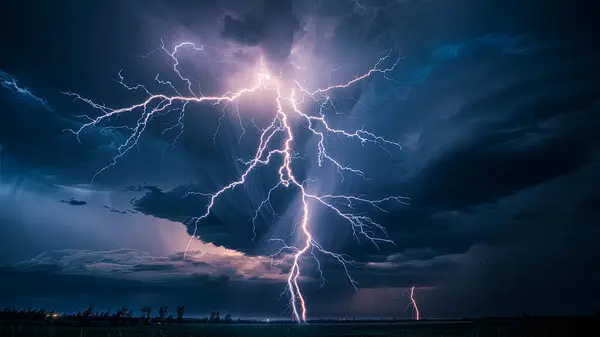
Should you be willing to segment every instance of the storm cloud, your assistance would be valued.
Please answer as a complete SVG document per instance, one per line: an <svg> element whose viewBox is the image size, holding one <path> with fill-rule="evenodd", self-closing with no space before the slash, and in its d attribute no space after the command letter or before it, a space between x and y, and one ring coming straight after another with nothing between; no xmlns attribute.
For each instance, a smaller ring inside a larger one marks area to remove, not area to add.
<svg viewBox="0 0 600 337"><path fill-rule="evenodd" d="M230 14L226 14L223 19L223 26L220 34L226 39L230 39L242 45L253 46L260 46L265 54L268 61L273 62L275 66L281 67L289 55L296 35L301 29L300 21L296 16L294 12L294 5L292 0L262 0L262 5L256 9L248 13L240 13L235 17Z"/></svg>
<svg viewBox="0 0 600 337"><path fill-rule="evenodd" d="M313 314L327 316L380 315L400 317L407 304L401 293L415 285L423 317L576 313L588 313L600 305L596 267L599 212L600 146L596 131L600 125L600 71L593 22L583 1L385 1L231 1L209 3L149 1L146 6L125 6L113 0L94 5L77 1L43 6L29 15L1 15L0 30L8 53L0 54L0 210L0 255L3 266L0 293L13 306L46 306L70 311L94 301L100 307L185 304L196 314L219 310L245 316L277 316L287 305L286 299L275 301L284 289L289 260L276 264L268 257L282 246L271 238L298 239L291 234L299 215L298 190L274 190L271 204L255 213L278 179L276 164L249 174L247 183L223 194L208 217L194 221L205 212L211 194L238 177L244 166L239 162L254 155L259 130L274 110L260 99L240 102L240 121L235 107L191 104L178 128L179 115L166 113L153 119L138 146L91 182L96 172L110 163L130 134L128 128L103 128L134 123L140 115L131 114L85 130L77 137L72 132L99 113L61 93L70 90L112 107L127 106L146 96L143 91L129 91L116 81L121 68L128 84L144 83L150 90L173 93L172 88L155 80L172 81L177 91L188 93L188 84L177 82L171 57L160 52L141 58L164 42L166 48L186 39L205 45L203 52L183 51L181 69L193 79L193 92L211 93L240 86L259 55L275 66L298 66L293 75L312 87L348 82L388 53L398 65L384 76L378 73L350 88L332 91L323 112L332 126L372 131L402 145L401 151L338 137L326 138L331 151L342 163L365 171L366 179L317 164L315 137L298 132L298 174L318 180L308 186L318 193L349 193L377 198L390 195L410 197L408 204L386 204L386 211L356 206L387 229L379 234L395 242L377 247L362 236L355 238L350 224L318 205L311 205L311 228L322 247L347 254L354 264L349 271L360 289L355 292L340 262L317 252L325 283L313 258L305 258L302 283ZM43 277L51 293L33 283ZM318 115L319 105L305 105L310 114ZM22 7L12 13L30 13Z"/></svg>

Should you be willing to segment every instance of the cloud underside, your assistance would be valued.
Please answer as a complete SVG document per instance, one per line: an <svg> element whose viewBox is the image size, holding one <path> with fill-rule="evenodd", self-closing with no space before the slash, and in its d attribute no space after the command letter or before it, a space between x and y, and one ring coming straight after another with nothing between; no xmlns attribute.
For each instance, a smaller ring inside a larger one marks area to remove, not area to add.
<svg viewBox="0 0 600 337"><path fill-rule="evenodd" d="M98 307L113 306L115 301L132 307L158 302L175 306L184 303L191 313L226 308L230 311L247 311L252 302L259 301L264 304L252 311L254 315L271 315L285 307L287 302L279 296L285 287L289 263L279 263L259 257L250 257L237 253L220 254L191 251L185 255L178 253L167 256L154 256L148 253L131 249L122 249L110 251L98 251L70 249L43 253L33 258L0 269L4 276L0 284L6 292L8 303L43 303L55 301L59 296L63 303L80 306L93 288L94 296L100 296L93 301ZM450 256L418 261L409 261L406 256L395 255L385 262L358 264L353 269L354 277L361 280L361 289L380 289L383 284L391 290L390 295L399 295L414 283L420 283L424 289L433 288L437 280L430 275L438 271L449 271L456 266L456 257ZM334 261L323 260L321 266L326 272L326 288L322 288L324 282L317 273L306 273L301 279L305 295L313 301L324 305L323 309L315 308L314 312L329 316L332 305L336 307L342 303L334 303L333 299L344 294L350 302L354 296L363 296L348 285L341 271L334 268ZM33 281L42 278L46 281L44 289L52 288L52 294L48 294ZM355 307L344 309L346 315L361 313ZM395 300L387 304L395 310L403 303ZM315 269L318 265L308 260L305 266ZM194 297L202 300L189 303ZM141 297L133 294L148 294ZM265 298L269 299L268 303L263 303Z"/></svg>

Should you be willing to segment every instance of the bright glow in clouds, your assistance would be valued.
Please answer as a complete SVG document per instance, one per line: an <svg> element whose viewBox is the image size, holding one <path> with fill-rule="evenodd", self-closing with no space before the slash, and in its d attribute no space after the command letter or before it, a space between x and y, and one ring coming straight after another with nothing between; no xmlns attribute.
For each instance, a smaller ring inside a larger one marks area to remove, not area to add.
<svg viewBox="0 0 600 337"><path fill-rule="evenodd" d="M401 58L393 59L391 51L379 59L375 66L363 74L346 82L315 89L306 88L297 80L284 78L281 72L269 72L263 61L252 75L247 86L216 96L206 96L202 94L196 81L181 69L178 55L182 50L193 51L203 51L205 46L198 46L190 42L182 42L169 51L163 44L153 52L162 51L172 59L174 72L183 84L183 89L178 89L179 85L162 79L157 75L154 79L170 93L153 93L142 84L127 84L119 71L120 82L127 90L144 92L146 98L133 105L120 108L112 108L71 92L64 93L88 104L102 113L97 118L86 117L86 123L76 130L69 130L77 136L86 128L101 125L120 115L138 113L139 117L135 126L103 126L107 128L119 128L130 133L128 138L118 148L118 153L109 164L98 171L94 177L116 164L119 159L136 146L151 120L156 116L176 112L180 113L176 123L164 130L180 129L174 143L182 136L186 108L190 104L205 104L222 105L224 114L227 107L232 107L245 134L239 107L240 98L273 97L271 103L273 114L267 127L263 129L253 123L260 132L260 139L253 158L249 160L238 159L246 167L238 179L214 192L187 192L204 196L208 199L203 212L192 220L197 231L198 223L208 217L221 196L246 183L255 170L272 164L274 158L280 158L281 162L277 172L278 182L270 188L267 198L259 206L253 218L253 224L261 208L270 206L271 192L281 188L292 188L299 192L302 208L301 221L293 226L293 233L300 235L299 243L291 244L280 238L274 238L269 241L281 243L281 248L271 256L275 261L291 263L286 290L290 299L289 306L296 321L305 322L307 318L307 302L301 290L302 260L314 257L322 277L323 273L318 257L325 255L338 261L345 271L350 282L356 288L358 283L350 276L349 267L354 263L348 256L330 251L319 243L312 230L317 224L310 222L311 213L316 206L328 210L350 224L355 240L366 239L376 246L380 244L394 244L392 240L386 238L385 228L367 215L355 211L354 206L361 204L370 206L376 211L382 211L390 203L406 203L408 199L400 196L390 196L377 200L358 195L315 194L310 186L318 181L310 178L299 180L292 167L292 162L300 158L295 149L295 129L301 127L309 131L316 137L317 143L314 153L318 166L333 165L343 178L345 172L367 179L366 172L340 162L329 151L326 141L329 137L353 140L362 145L372 144L389 153L400 150L400 144L382 137L363 129L349 131L336 128L328 122L324 113L326 108L336 109L330 95L332 91L345 89L371 76L382 76L388 80L387 74L393 70ZM304 104L313 101L319 109L313 112L303 109ZM294 65L295 69L310 69L309 65ZM197 235L195 230L185 250L187 252L193 239ZM413 295L414 287L411 291L411 301L416 310L416 304Z"/></svg>

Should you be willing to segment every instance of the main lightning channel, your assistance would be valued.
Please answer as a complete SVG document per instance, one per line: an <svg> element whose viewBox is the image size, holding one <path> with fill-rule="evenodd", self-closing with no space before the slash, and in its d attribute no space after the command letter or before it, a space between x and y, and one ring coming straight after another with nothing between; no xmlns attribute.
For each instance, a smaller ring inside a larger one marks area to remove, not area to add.
<svg viewBox="0 0 600 337"><path fill-rule="evenodd" d="M389 154L392 148L400 149L401 145L361 128L353 131L334 128L329 124L323 110L328 103L334 107L329 93L334 90L346 88L375 74L382 74L384 78L389 79L388 74L394 70L400 59L396 59L392 66L383 69L382 64L392 57L391 51L377 61L373 68L347 82L313 90L306 89L296 80L290 94L284 93L280 79L271 76L262 64L253 84L236 92L228 92L220 96L204 96L200 90L194 92L192 79L181 70L177 54L182 50L203 52L205 47L189 42L182 42L169 51L163 43L155 51L164 51L173 61L173 71L185 85L190 95L182 95L170 81L161 80L157 74L154 80L174 94L154 93L142 84L126 84L120 71L118 83L129 91L140 91L148 96L139 103L114 109L73 92L63 92L77 100L82 101L101 113L96 117L83 116L85 121L79 129L69 130L80 140L80 134L87 128L99 126L102 131L118 128L129 132L129 137L117 147L117 154L110 163L99 170L92 178L92 183L97 176L117 163L127 152L136 147L148 124L154 117L176 111L180 112L175 123L167 128L162 133L178 127L180 131L173 141L173 146L183 133L183 121L188 103L209 103L223 106L223 112L229 103L236 103L237 115L243 128L237 102L241 97L261 91L272 91L275 96L274 103L276 111L269 125L260 131L259 143L253 158L247 161L238 159L246 167L238 179L211 193L188 191L185 196L195 194L207 197L208 201L203 213L191 220L194 226L194 231L185 249L184 256L196 235L199 223L210 215L215 204L222 195L245 183L252 172L261 167L269 165L274 157L282 157L282 163L278 170L278 183L270 189L265 200L260 203L252 220L254 236L256 237L255 221L261 209L269 205L272 192L280 188L295 188L300 192L302 206L301 219L294 227L300 226L302 238L300 246L288 244L286 240L277 238L268 241L281 243L281 248L270 257L280 262L291 260L291 265L286 288L290 298L289 306L296 321L307 322L307 303L300 286L303 259L309 256L315 259L324 285L326 281L316 252L334 259L342 266L352 286L356 289L358 282L351 277L349 269L354 263L348 256L330 251L319 243L311 230L310 217L313 207L320 206L331 211L346 221L350 225L355 239L365 238L379 248L380 243L395 244L387 235L385 228L368 216L354 212L356 204L370 205L374 210L385 212L385 205L391 203L408 204L409 198L399 196L391 196L380 199L370 199L361 195L337 195L329 194L317 195L309 191L309 185L314 179L298 180L292 168L292 162L300 156L294 151L294 134L291 117L296 117L302 121L305 128L317 137L316 159L320 167L326 162L334 166L343 179L345 173L351 173L366 179L366 175L363 171L341 163L331 155L326 146L326 136L344 137L358 141L362 146L368 143L378 146ZM113 117L138 111L142 112L134 126L101 126L101 124L110 122ZM315 102L320 108L316 116L302 111L300 105L307 97ZM419 314L413 295L414 286L411 290L411 300L416 311L417 319ZM275 135L283 135L283 142L279 141Z"/></svg>
<svg viewBox="0 0 600 337"><path fill-rule="evenodd" d="M414 319L416 320L420 320L420 313L416 300L414 296L414 292L415 288L413 285L410 290L410 299L411 303L410 304L412 305L414 313Z"/></svg>

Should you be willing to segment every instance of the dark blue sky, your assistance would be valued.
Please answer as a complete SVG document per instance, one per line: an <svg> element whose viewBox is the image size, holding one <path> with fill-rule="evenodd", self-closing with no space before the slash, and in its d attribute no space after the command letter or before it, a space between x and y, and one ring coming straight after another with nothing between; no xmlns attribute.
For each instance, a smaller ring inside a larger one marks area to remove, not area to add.
<svg viewBox="0 0 600 337"><path fill-rule="evenodd" d="M252 156L259 137L250 119L262 126L275 111L270 101L260 97L240 103L244 134L234 107L225 108L208 104L192 104L185 113L183 135L170 147L180 130L161 131L177 122L177 112L154 119L135 148L89 184L97 171L112 161L129 130L89 127L78 138L64 129L77 129L86 121L81 115L98 116L98 111L61 93L71 91L115 108L143 101L145 93L128 91L117 82L120 69L128 84L145 83L154 91L167 90L153 79L158 74L182 91L187 87L173 75L172 60L163 52L141 57L164 43L168 49L184 40L206 45L204 52L184 53L181 66L207 95L238 89L249 80L261 56L272 69L285 69L285 76L315 87L346 81L367 70L387 51L403 58L385 78L380 73L331 95L337 109L324 111L331 124L353 130L363 127L404 146L390 155L376 146L331 138L329 145L338 159L365 172L369 180L346 174L344 180L330 167L317 167L315 152L316 138L298 130L298 175L317 178L318 193L354 193L375 197L398 195L412 198L409 206L391 205L387 213L368 210L370 216L384 226L396 244L375 247L365 240L356 243L348 225L324 211L315 211L310 220L321 244L356 260L350 272L359 284L355 292L338 263L325 257L321 260L326 282L323 288L314 261L306 258L303 287L309 303L309 316L410 316L402 292L414 285L423 317L451 317L530 313L535 314L587 313L600 308L598 267L600 143L597 133L600 122L600 73L594 11L585 1L365 0L305 1L149 1L56 2L20 1L0 13L0 305L41 306L71 311L94 302L98 307L186 304L187 312L201 314L216 310L240 316L278 316L287 306L286 298L280 298L289 264L273 266L267 257L278 248L266 240L289 235L298 213L298 194L293 191L278 191L273 203L281 218L263 211L258 218L254 242L250 219L276 178L273 166L251 176L246 186L224 196L198 230L186 261L181 258L194 227L183 223L205 211L206 197L184 197L187 191L212 192L235 179L242 170L235 158ZM124 115L109 125L131 125L135 118Z"/></svg>

